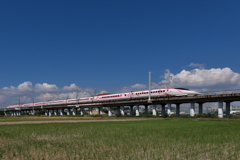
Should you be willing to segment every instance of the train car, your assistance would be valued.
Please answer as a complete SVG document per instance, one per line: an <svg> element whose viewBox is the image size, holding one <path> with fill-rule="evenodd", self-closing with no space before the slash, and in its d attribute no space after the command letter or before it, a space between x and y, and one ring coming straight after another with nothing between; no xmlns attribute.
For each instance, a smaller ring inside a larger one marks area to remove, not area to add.
<svg viewBox="0 0 240 160"><path fill-rule="evenodd" d="M97 96L93 97L93 102L106 101L121 100L126 100L131 99L131 93L121 93L117 94L112 94Z"/></svg>
<svg viewBox="0 0 240 160"><path fill-rule="evenodd" d="M58 100L54 101L48 101L47 103L48 105L52 105L65 104L66 102L66 100Z"/></svg>
<svg viewBox="0 0 240 160"><path fill-rule="evenodd" d="M92 97L86 97L82 98L74 99L69 99L68 98L67 103L71 104L72 102L72 104L77 103L83 103L92 101Z"/></svg>
<svg viewBox="0 0 240 160"><path fill-rule="evenodd" d="M140 99L147 98L149 95L149 90L145 90L141 91L137 91L124 93L115 94L111 94L99 96L95 96L93 101L108 101L121 100ZM196 96L201 94L199 92L182 88L168 88L164 89L154 89L150 91L151 93L150 92L151 97L162 97L179 96Z"/></svg>
<svg viewBox="0 0 240 160"><path fill-rule="evenodd" d="M40 102L34 103L34 106L56 105L66 104L82 103L91 102L95 102L114 101L124 100L137 99L143 99L148 97L149 95L149 90L145 90L141 91L138 91L122 93L112 94L103 94L92 97L87 97L75 99L61 100L52 101L46 102ZM167 88L163 89L153 89L150 91L151 97L162 97L181 96L196 96L201 94L199 92L183 88ZM8 106L7 108L14 108L25 107L29 107L33 106L33 103L28 103L30 104L24 104Z"/></svg>

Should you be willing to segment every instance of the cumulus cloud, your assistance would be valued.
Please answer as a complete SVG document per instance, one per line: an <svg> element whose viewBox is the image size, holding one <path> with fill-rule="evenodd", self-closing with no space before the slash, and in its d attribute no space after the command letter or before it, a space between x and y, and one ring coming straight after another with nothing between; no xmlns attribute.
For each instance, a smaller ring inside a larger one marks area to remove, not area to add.
<svg viewBox="0 0 240 160"><path fill-rule="evenodd" d="M236 89L240 88L240 74L233 71L229 68L224 68L200 69L200 65L198 69L188 70L183 70L176 74L171 73L170 70L166 70L166 73L162 76L163 80L159 82L152 83L152 88L163 88L167 86L174 88L179 87L192 89L200 91L212 91L221 90ZM15 87L14 86L6 87L0 89L0 99L2 103L6 101L6 105L11 105L18 104L20 99L21 103L32 103L34 97L34 102L44 101L64 99L70 99L78 97L87 97L95 95L99 93L104 93L108 92L104 90L98 91L94 88L81 88L73 83L68 86L60 87L54 84L50 84L46 83L38 84L33 85L31 82L27 81L22 83ZM127 92L134 91L143 90L147 90L148 86L144 84L137 83L130 86L123 87L120 91L116 91L115 93ZM0 102L0 107L4 107L3 106Z"/></svg>
<svg viewBox="0 0 240 160"><path fill-rule="evenodd" d="M57 100L64 99L72 99L77 97L79 98L84 97L88 97L93 96L98 93L104 93L108 92L104 90L97 92L97 88L81 88L77 85L73 83L68 86L60 87L54 84L50 84L46 83L38 84L33 85L31 82L27 81L22 83L15 87L14 86L6 87L0 89L0 108L4 106L1 102L5 102L6 100L7 105L14 105L19 103L32 103L34 99L34 102L47 101Z"/></svg>
<svg viewBox="0 0 240 160"><path fill-rule="evenodd" d="M92 96L94 92L94 89L80 89L80 87L75 84L71 84L70 86L65 86L61 88L54 84L50 84L46 83L38 84L33 85L31 82L27 81L20 84L16 87L13 86L1 88L0 91L0 99L3 103L4 100L9 105L15 104L22 103L32 103L33 101L33 97L35 102L44 101L56 100L63 99L69 99L79 97L83 97Z"/></svg>
<svg viewBox="0 0 240 160"><path fill-rule="evenodd" d="M135 84L131 86L123 87L120 92L128 92L132 91L143 90L147 89L147 86L144 84L137 84L139 83Z"/></svg>
<svg viewBox="0 0 240 160"><path fill-rule="evenodd" d="M210 69L195 69L190 71L184 70L177 74L170 74L171 77L169 81L170 81L170 86L173 87L184 87L194 89L206 90L215 89L231 89L235 88L235 89L240 87L240 74L232 71L230 68L214 68ZM162 81L162 82L166 81L167 77L164 78L166 79Z"/></svg>
<svg viewBox="0 0 240 160"><path fill-rule="evenodd" d="M58 91L58 87L56 85L52 84L42 83L44 84L36 84L35 87L35 91L38 92L57 92Z"/></svg>
<svg viewBox="0 0 240 160"><path fill-rule="evenodd" d="M77 85L73 83L74 84L72 84L69 86L65 86L63 87L63 91L75 91L73 90L78 91L80 89Z"/></svg>
<svg viewBox="0 0 240 160"><path fill-rule="evenodd" d="M3 87L5 88L0 89L0 91L2 94L2 96L15 96L23 94L31 94L29 93L33 92L33 88L32 83L28 81L29 82L25 82L21 84L20 84L16 87L12 86L8 87Z"/></svg>
<svg viewBox="0 0 240 160"><path fill-rule="evenodd" d="M17 87L19 91L20 92L31 92L32 90L32 83L28 81L29 82L25 82L21 84Z"/></svg>
<svg viewBox="0 0 240 160"><path fill-rule="evenodd" d="M107 91L103 90L98 94L100 94L109 93Z"/></svg>
<svg viewBox="0 0 240 160"><path fill-rule="evenodd" d="M146 87L146 85L142 84L134 84L136 85L132 85L131 88L134 89L145 89Z"/></svg>

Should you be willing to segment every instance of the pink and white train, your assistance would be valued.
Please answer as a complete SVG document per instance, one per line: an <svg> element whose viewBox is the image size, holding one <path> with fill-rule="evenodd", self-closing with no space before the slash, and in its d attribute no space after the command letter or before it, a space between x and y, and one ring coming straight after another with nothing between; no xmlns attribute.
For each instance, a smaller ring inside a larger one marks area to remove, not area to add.
<svg viewBox="0 0 240 160"><path fill-rule="evenodd" d="M136 91L123 93L111 94L97 95L97 96L74 99L58 100L55 101L41 102L32 103L15 105L9 106L7 108L29 107L36 106L56 105L69 104L77 104L89 102L94 102L113 101L123 100L140 99L144 99L148 98L149 94L149 90L146 90L142 91ZM182 88L169 88L165 89L155 89L151 90L151 97L164 97L183 96L196 96L201 94L199 92Z"/></svg>

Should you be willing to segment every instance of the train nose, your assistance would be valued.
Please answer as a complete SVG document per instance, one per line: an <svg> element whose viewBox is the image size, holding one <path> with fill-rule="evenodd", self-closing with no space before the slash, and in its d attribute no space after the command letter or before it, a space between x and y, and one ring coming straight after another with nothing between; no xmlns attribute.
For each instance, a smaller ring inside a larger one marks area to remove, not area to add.
<svg viewBox="0 0 240 160"><path fill-rule="evenodd" d="M199 92L193 91L193 95L197 95L195 96L200 95L202 94Z"/></svg>

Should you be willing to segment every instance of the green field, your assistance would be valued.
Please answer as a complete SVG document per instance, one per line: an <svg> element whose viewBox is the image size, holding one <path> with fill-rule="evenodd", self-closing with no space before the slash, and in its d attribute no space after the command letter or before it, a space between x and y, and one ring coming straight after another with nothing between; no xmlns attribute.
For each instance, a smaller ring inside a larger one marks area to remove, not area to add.
<svg viewBox="0 0 240 160"><path fill-rule="evenodd" d="M158 119L154 120L136 121L114 122L98 122L76 123L29 124L13 125L0 125L0 159L9 160L53 160L104 159L120 159L124 160L147 159L174 159L180 160L191 159L217 159L240 159L240 121L236 120L209 120L187 119Z"/></svg>

